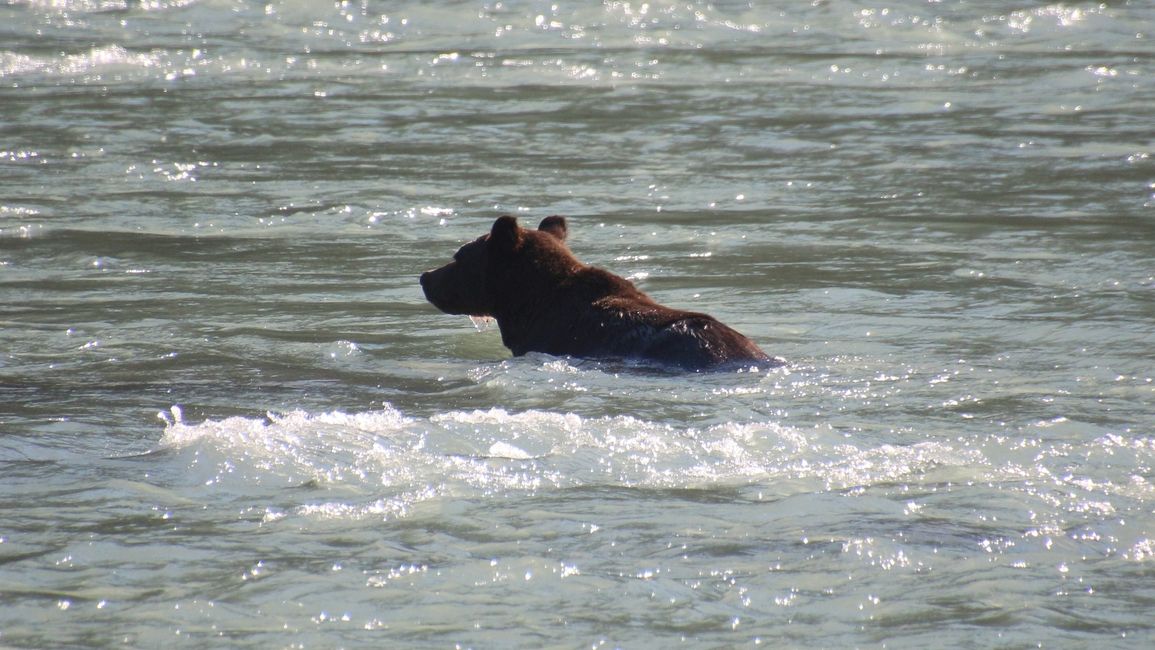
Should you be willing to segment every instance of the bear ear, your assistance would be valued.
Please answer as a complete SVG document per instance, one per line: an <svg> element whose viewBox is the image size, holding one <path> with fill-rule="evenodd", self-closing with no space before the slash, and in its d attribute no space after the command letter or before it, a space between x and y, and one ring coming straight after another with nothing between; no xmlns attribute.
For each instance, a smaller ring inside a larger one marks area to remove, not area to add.
<svg viewBox="0 0 1155 650"><path fill-rule="evenodd" d="M512 252L520 243L522 234L516 218L508 215L499 218L495 221L492 227L489 240L489 245L491 248L495 247L499 250L505 252Z"/></svg>
<svg viewBox="0 0 1155 650"><path fill-rule="evenodd" d="M550 234L559 240L565 242L568 233L567 224L565 217L555 215L544 218L539 225L538 230Z"/></svg>

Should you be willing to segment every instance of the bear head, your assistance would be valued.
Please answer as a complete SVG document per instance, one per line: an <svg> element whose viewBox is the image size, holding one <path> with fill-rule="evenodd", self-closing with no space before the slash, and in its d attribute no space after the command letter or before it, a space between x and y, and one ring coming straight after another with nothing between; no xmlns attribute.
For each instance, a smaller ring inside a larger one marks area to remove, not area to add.
<svg viewBox="0 0 1155 650"><path fill-rule="evenodd" d="M502 216L495 221L489 233L461 247L454 255L450 263L422 274L420 282L427 300L440 310L449 314L483 317L495 317L506 297L528 280L552 277L570 272L580 264L565 245L567 226L564 216L551 216L543 219L537 230L522 229L514 216Z"/></svg>

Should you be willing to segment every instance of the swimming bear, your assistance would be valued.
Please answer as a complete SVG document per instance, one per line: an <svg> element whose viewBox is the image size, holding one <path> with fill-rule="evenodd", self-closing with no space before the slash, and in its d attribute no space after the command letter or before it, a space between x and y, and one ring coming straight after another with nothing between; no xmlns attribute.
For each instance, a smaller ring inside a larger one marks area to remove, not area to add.
<svg viewBox="0 0 1155 650"><path fill-rule="evenodd" d="M520 227L515 217L503 216L495 220L489 233L459 248L450 263L422 274L419 280L428 301L445 313L495 318L504 344L516 357L534 351L560 356L641 361L693 371L714 370L754 365L764 367L783 366L784 360L767 355L750 339L708 315L661 306L623 277L579 262L566 245L568 227L564 216L547 216L535 230Z"/></svg>

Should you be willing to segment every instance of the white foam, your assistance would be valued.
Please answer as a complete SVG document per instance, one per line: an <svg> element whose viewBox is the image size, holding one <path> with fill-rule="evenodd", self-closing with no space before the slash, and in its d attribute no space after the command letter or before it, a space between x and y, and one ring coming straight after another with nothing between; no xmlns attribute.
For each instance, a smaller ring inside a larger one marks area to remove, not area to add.
<svg viewBox="0 0 1155 650"><path fill-rule="evenodd" d="M548 489L590 486L621 486L651 488L703 488L769 484L792 485L794 489L843 489L895 482L933 472L973 472L990 465L978 449L958 450L942 442L923 442L907 446L857 444L832 431L800 430L770 422L732 423L699 429L677 427L629 416L585 418L577 414L532 410L514 414L502 409L446 412L426 418L410 418L391 406L359 413L295 411L258 418L232 417L189 425L175 406L160 443L164 448L193 451L189 475L209 486L232 482L318 486L320 490L338 490L343 498L298 506L296 514L321 518L407 516L417 504L445 497L499 497Z"/></svg>

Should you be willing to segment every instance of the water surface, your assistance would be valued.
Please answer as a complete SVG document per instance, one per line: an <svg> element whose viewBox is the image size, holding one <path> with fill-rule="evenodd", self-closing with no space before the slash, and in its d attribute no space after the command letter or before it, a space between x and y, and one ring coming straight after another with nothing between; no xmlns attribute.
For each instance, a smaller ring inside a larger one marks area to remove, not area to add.
<svg viewBox="0 0 1155 650"><path fill-rule="evenodd" d="M0 645L15 647L672 647L1140 647L1151 643L1155 544L1155 316L1154 11L1148 4L822 3L767 8L755 3L65 1L14 2L0 9L0 513ZM570 217L571 247L580 258L630 278L664 304L710 312L791 363L772 371L687 376L541 355L510 358L496 334L425 304L416 279L502 215Z"/></svg>

